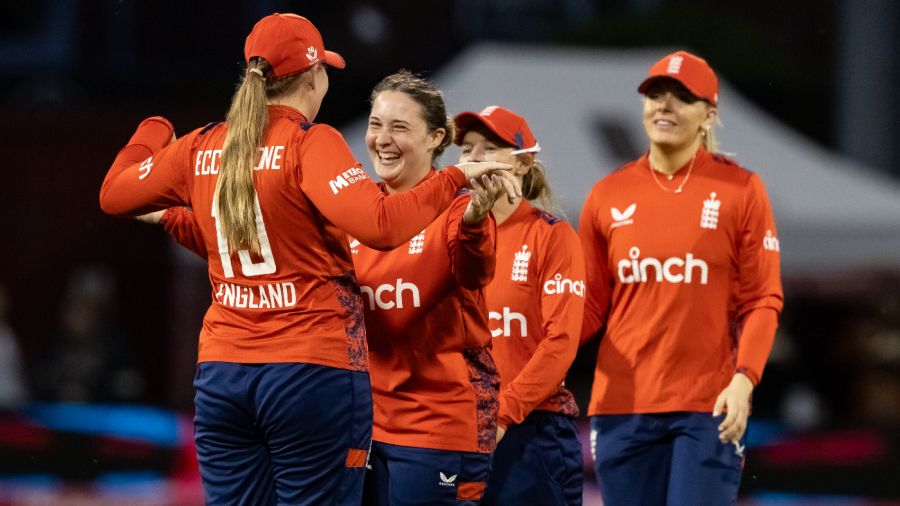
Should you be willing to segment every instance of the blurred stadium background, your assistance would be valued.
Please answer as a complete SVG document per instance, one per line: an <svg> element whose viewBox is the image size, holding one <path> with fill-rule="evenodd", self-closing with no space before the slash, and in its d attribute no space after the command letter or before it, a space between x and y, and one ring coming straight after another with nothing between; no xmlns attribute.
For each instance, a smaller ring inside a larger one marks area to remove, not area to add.
<svg viewBox="0 0 900 506"><path fill-rule="evenodd" d="M191 505L203 503L191 441L191 390L197 330L210 297L204 266L172 243L161 229L101 215L97 202L98 188L112 159L142 117L159 114L169 117L181 133L223 116L241 69L243 38L257 19L272 12L297 12L311 18L322 30L327 46L345 55L349 68L331 74L331 88L318 120L340 128L365 166L370 163L360 143L369 90L382 77L403 67L426 74L442 85L453 113L496 103L524 113L540 139L562 207L574 222L589 185L645 149L635 87L652 61L675 48L686 48L706 57L722 79L723 148L763 176L773 199L784 257L786 308L764 379L756 393L741 500L744 505L836 504L900 505L900 96L893 88L900 77L900 3L889 0L819 0L732 2L689 0L367 0L215 2L33 0L0 5L0 140L4 164L0 206L10 230L0 256L0 505L73 504ZM586 407L597 343L582 349L566 381ZM600 504L586 460L585 504Z"/></svg>

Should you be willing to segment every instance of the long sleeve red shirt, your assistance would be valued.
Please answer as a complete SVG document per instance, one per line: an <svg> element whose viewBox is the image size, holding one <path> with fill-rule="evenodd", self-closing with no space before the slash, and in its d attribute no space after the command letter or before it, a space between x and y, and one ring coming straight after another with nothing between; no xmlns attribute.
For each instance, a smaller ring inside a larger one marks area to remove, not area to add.
<svg viewBox="0 0 900 506"><path fill-rule="evenodd" d="M176 206L191 206L206 249L213 297L200 334L199 360L251 363L302 362L356 370L368 369L362 306L345 231L375 248L389 248L406 241L446 209L466 179L457 167L448 168L410 192L387 196L369 179L338 132L327 125L311 124L295 109L284 106L269 106L269 120L254 177L257 196L256 216L261 248L260 256L241 251L230 254L218 227L212 204L227 125L217 123L194 131L171 143L172 125L162 118L146 119L118 155L104 180L100 195L101 208L109 214L135 215Z"/></svg>
<svg viewBox="0 0 900 506"><path fill-rule="evenodd" d="M442 215L406 244L390 251L380 251L354 243L353 258L364 299L365 321L369 343L374 414L373 440L396 445L454 451L491 453L495 445L498 375L489 351L490 339L483 288L493 278L495 262L495 222L490 216L473 226L463 224L462 217L469 200L467 195L458 198Z"/></svg>
<svg viewBox="0 0 900 506"><path fill-rule="evenodd" d="M535 409L577 416L578 410L572 395L562 384L577 351L582 323L585 290L583 258L579 240L571 225L534 207L525 200L498 228L497 273L486 292L493 343L492 352L501 376L500 406L498 422L503 427L520 423Z"/></svg>
<svg viewBox="0 0 900 506"><path fill-rule="evenodd" d="M605 328L598 355L589 414L648 413L674 411L711 411L718 393L727 386L736 371L744 372L755 382L759 380L774 337L776 318L783 304L780 270L780 247L772 211L761 178L728 159L699 148L690 178L679 193L663 190L653 177L646 155L604 178L592 189L583 208L579 228L585 255L588 289L582 335L588 337ZM675 174L674 183L658 176L673 188L687 176L685 166Z"/></svg>

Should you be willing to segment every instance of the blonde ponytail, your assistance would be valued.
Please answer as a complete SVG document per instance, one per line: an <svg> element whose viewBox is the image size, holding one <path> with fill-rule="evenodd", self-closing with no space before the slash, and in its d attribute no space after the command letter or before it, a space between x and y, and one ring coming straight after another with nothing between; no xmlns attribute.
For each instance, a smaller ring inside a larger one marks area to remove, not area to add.
<svg viewBox="0 0 900 506"><path fill-rule="evenodd" d="M248 65L240 85L234 95L226 117L227 131L223 146L219 174L215 191L216 209L220 229L228 244L229 251L248 250L254 253L259 253L258 231L256 227L254 169L259 163L260 151L268 123L268 101L294 92L301 83L312 78L312 73L308 71L276 78L270 64L262 58L253 58ZM309 68L317 68L319 64Z"/></svg>
<svg viewBox="0 0 900 506"><path fill-rule="evenodd" d="M254 168L259 160L261 145L268 121L267 98L264 74L257 62L251 62L234 96L226 118L227 131L222 150L220 169L215 192L219 228L229 246L229 251L242 250L259 251L259 243L255 212Z"/></svg>

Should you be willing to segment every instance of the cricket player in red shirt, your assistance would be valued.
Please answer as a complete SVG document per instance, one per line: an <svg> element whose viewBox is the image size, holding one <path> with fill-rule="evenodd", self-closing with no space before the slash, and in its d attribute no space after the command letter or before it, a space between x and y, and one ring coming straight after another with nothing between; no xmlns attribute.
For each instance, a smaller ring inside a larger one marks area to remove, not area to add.
<svg viewBox="0 0 900 506"><path fill-rule="evenodd" d="M554 207L542 163L534 158L541 149L525 118L503 107L490 106L479 112L464 112L455 117L461 162L491 160L510 164L523 189L523 198L514 201L498 200L491 211L497 223L497 272L486 293L493 344L492 353L501 377L500 404L498 418L498 443L482 505L540 504L545 505L580 505L582 501L582 468L581 445L575 420L578 410L572 395L562 384L576 353L581 330L585 290L583 257L579 240L572 226L530 203L537 200L545 209Z"/></svg>
<svg viewBox="0 0 900 506"><path fill-rule="evenodd" d="M473 182L474 193L460 195L444 213L406 244L386 252L353 242L351 249L362 292L370 354L374 415L373 442L363 504L384 506L406 504L452 505L477 504L483 493L496 440L497 387L500 381L489 351L490 337L483 290L493 277L495 260L495 222L488 212L501 193L501 188L486 177L481 184ZM384 78L374 89L365 143L386 195L419 187L437 176L432 163L455 137L440 92L427 80L404 71Z"/></svg>
<svg viewBox="0 0 900 506"><path fill-rule="evenodd" d="M595 470L606 504L735 504L739 487L751 393L760 380L773 340L783 302L778 234L765 188L759 176L717 153L713 127L717 121L718 81L707 61L681 50L657 61L637 90L643 94L643 123L650 142L649 152L604 178L592 189L582 210L579 231L585 253L588 288L582 336L602 335L590 407Z"/></svg>
<svg viewBox="0 0 900 506"><path fill-rule="evenodd" d="M117 156L99 192L101 208L109 214L132 216L176 206L191 206L208 260L213 299L201 329L195 388L195 436L206 501L211 504L358 504L361 497L365 464L370 443L372 414L363 308L345 231L371 247L392 248L408 240L444 211L467 181L502 166L486 164L447 168L409 192L386 196L367 176L336 129L312 123L329 86L326 66L344 68L344 59L324 48L320 33L307 19L293 14L273 14L257 22L245 43L246 70L224 123L213 123L175 140L171 123L160 117L146 119Z"/></svg>

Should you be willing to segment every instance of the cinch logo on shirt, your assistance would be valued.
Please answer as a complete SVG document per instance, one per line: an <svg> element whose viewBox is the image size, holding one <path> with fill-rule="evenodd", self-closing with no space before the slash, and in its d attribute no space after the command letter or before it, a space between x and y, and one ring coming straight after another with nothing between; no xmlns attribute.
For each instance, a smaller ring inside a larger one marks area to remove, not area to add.
<svg viewBox="0 0 900 506"><path fill-rule="evenodd" d="M376 306L381 309L388 310L396 308L403 309L405 300L405 294L410 294L412 298L412 307L416 308L420 307L420 295L418 287L412 283L404 283L401 278L397 280L395 285L387 284L383 284L374 288L367 286L360 286L361 293L367 296L369 306L369 310L375 310ZM391 298L384 299L385 292L392 292Z"/></svg>
<svg viewBox="0 0 900 506"><path fill-rule="evenodd" d="M763 240L763 246L765 250L776 252L780 252L780 243L778 239L771 230L766 230L766 236Z"/></svg>
<svg viewBox="0 0 900 506"><path fill-rule="evenodd" d="M356 167L352 167L333 179L329 181L329 185L332 191L335 195L342 189L358 181L369 178L367 174L362 168Z"/></svg>
<svg viewBox="0 0 900 506"><path fill-rule="evenodd" d="M563 278L561 274L557 273L553 278L546 281L543 286L544 293L548 295L562 294L568 292L584 298L585 290L585 284L583 280L572 280L567 278Z"/></svg>
<svg viewBox="0 0 900 506"><path fill-rule="evenodd" d="M695 273L699 271L700 283L704 285L708 283L708 274L709 268L707 263L701 259L695 258L692 253L687 253L684 259L677 257L673 257L663 260L650 257L646 258L640 258L640 249L633 246L629 251L629 259L620 260L617 265L618 278L623 284L640 283L652 280L659 282L666 281L672 283L692 283Z"/></svg>
<svg viewBox="0 0 900 506"><path fill-rule="evenodd" d="M491 333L492 337L497 337L501 335L508 337L512 336L511 327L512 322L515 321L519 323L519 334L523 337L527 337L527 320L523 314L511 311L509 307L503 307L502 314L494 311L489 311L489 321L496 320L502 322L502 329L499 328L491 329Z"/></svg>
<svg viewBox="0 0 900 506"><path fill-rule="evenodd" d="M620 211L617 207L611 207L610 212L614 221L610 228L614 228L634 223L631 218L634 214L636 210L636 203L632 203L624 211Z"/></svg>

